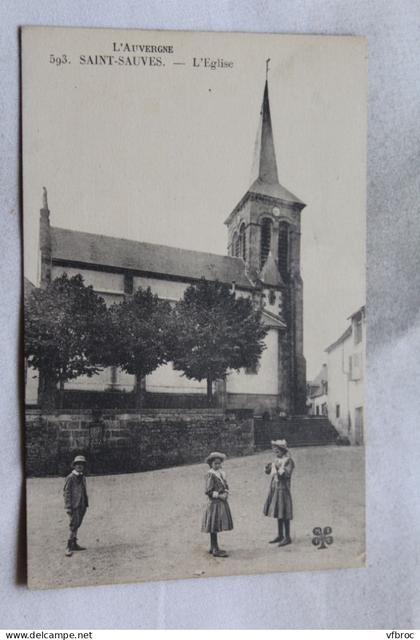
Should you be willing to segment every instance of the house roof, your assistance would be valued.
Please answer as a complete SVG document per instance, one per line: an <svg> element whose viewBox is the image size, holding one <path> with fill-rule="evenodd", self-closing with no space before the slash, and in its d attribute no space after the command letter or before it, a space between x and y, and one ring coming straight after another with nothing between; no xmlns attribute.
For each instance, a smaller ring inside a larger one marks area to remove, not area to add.
<svg viewBox="0 0 420 640"><path fill-rule="evenodd" d="M54 227L51 227L52 249L52 260L89 265L93 265L152 274L168 275L173 277L187 280L204 278L208 280L217 280L229 284L234 281L238 287L250 289L253 284L246 275L244 261L240 258L196 251L143 242L136 241Z"/></svg>
<svg viewBox="0 0 420 640"><path fill-rule="evenodd" d="M364 306L366 305L362 305L359 309L352 314L347 318L352 320L357 316L365 314L366 307Z"/></svg>
<svg viewBox="0 0 420 640"><path fill-rule="evenodd" d="M339 338L325 349L326 353L331 351L336 347L343 342L351 335L352 331L352 329L350 325Z"/></svg>
<svg viewBox="0 0 420 640"><path fill-rule="evenodd" d="M312 398L318 397L324 394L322 383L328 382L328 369L326 364L324 364L320 371L314 379L308 383L310 390L309 396Z"/></svg>
<svg viewBox="0 0 420 640"><path fill-rule="evenodd" d="M259 275L260 280L266 285L269 285L277 287L282 285L283 283L278 267L277 261L275 259L271 251L270 251L266 261Z"/></svg>
<svg viewBox="0 0 420 640"><path fill-rule="evenodd" d="M338 339L327 347L325 351L329 353L331 351L336 347L347 339L351 335L352 331L352 326L350 325ZM365 311L365 305L360 306L355 312L348 317L348 320L352 320L360 314L364 315Z"/></svg>

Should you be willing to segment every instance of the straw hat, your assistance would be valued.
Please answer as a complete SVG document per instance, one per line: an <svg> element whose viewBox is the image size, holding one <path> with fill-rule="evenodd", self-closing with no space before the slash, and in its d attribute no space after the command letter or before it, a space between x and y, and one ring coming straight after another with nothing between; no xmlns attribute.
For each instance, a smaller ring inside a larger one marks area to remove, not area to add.
<svg viewBox="0 0 420 640"><path fill-rule="evenodd" d="M288 449L288 445L286 440L284 439L280 439L278 440L272 440L271 442L271 446L273 447L277 447L286 450Z"/></svg>
<svg viewBox="0 0 420 640"><path fill-rule="evenodd" d="M226 455L220 452L216 452L218 451L214 452L211 452L207 457L205 461L206 463L210 465L214 459L219 459L223 462L226 458Z"/></svg>
<svg viewBox="0 0 420 640"><path fill-rule="evenodd" d="M82 463L86 464L87 461L86 460L85 456L81 455L79 455L75 457L72 463L72 467L73 466L77 463Z"/></svg>

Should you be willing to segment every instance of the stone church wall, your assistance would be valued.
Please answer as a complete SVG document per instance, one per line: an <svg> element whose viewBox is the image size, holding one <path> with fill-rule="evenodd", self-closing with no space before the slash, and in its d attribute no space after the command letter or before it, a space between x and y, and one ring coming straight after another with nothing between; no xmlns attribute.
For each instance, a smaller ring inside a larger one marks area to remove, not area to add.
<svg viewBox="0 0 420 640"><path fill-rule="evenodd" d="M277 330L270 329L265 339L266 348L262 353L259 364L255 373L247 373L243 368L239 372L231 371L227 377L227 392L231 394L256 395L256 394L271 395L276 395L278 391L278 334Z"/></svg>
<svg viewBox="0 0 420 640"><path fill-rule="evenodd" d="M188 410L148 410L138 413L121 413L109 411L96 415L94 411L79 413L43 413L37 410L26 410L26 455L27 475L38 477L68 474L73 456L82 453L88 457L88 473L95 474L138 472L203 461L211 450L221 450L229 456L248 455L254 451L254 422L251 412L223 412L214 409Z"/></svg>

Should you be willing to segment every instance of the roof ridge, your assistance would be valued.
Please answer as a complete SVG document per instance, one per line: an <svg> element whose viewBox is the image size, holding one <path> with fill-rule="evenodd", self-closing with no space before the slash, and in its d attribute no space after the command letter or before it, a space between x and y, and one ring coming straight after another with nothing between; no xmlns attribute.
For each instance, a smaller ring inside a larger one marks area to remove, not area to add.
<svg viewBox="0 0 420 640"><path fill-rule="evenodd" d="M245 263L241 257L232 256L197 250L155 243L139 240L135 240L123 237L114 236L70 229L62 228L64 227L51 226L51 230L63 231L68 233L92 236L96 238L105 238L111 240L120 240L128 243L146 245L150 247L156 247L190 253L210 256L214 256L218 258L228 259L229 261L242 262L245 269Z"/></svg>

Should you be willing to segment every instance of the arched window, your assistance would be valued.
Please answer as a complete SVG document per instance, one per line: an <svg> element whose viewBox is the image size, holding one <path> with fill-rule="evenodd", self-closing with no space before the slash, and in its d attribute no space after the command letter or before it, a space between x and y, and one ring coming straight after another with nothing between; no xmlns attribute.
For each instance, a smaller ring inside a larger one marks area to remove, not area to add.
<svg viewBox="0 0 420 640"><path fill-rule="evenodd" d="M237 232L235 231L233 235L232 240L231 252L232 256L237 257L239 256L239 237Z"/></svg>
<svg viewBox="0 0 420 640"><path fill-rule="evenodd" d="M278 260L279 270L283 280L286 282L288 278L289 272L289 226L287 222L283 221L279 223L278 250Z"/></svg>
<svg viewBox="0 0 420 640"><path fill-rule="evenodd" d="M246 236L245 223L242 223L240 227L239 235L240 255L245 262L247 257L246 248Z"/></svg>
<svg viewBox="0 0 420 640"><path fill-rule="evenodd" d="M270 251L271 244L272 226L272 220L268 218L264 218L261 223L261 231L260 254L260 267L263 267L267 259L268 255Z"/></svg>

